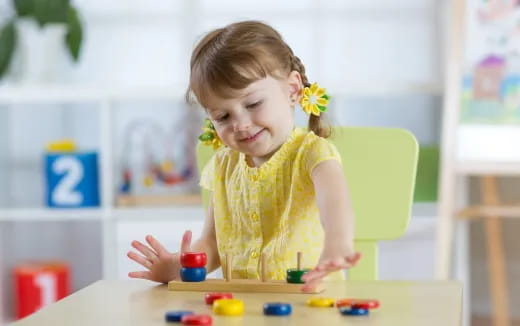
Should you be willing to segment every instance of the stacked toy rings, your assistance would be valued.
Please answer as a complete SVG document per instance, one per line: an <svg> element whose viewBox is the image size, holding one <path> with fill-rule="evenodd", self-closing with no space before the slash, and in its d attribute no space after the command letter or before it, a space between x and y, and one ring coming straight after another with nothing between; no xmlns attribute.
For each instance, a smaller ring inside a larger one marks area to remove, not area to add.
<svg viewBox="0 0 520 326"><path fill-rule="evenodd" d="M207 257L205 253L183 252L180 257L180 262L182 266L180 274L182 281L187 282L201 282L205 280L206 276L206 270L205 266L207 262Z"/></svg>

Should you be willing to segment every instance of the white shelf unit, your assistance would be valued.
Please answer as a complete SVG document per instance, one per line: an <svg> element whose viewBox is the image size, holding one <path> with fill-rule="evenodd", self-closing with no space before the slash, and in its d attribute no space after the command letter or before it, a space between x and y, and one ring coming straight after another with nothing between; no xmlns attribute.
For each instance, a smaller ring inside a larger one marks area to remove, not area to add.
<svg viewBox="0 0 520 326"><path fill-rule="evenodd" d="M147 218L158 219L166 219L176 215L187 215L194 216L199 213L195 207L185 206L165 208L152 208L120 209L115 207L115 186L117 181L113 173L116 165L113 158L113 104L119 101L151 100L156 101L174 101L183 99L183 93L179 92L184 87L158 88L117 89L98 89L86 87L51 86L43 87L8 87L0 88L0 110L4 110L15 104L69 104L89 102L97 105L97 112L99 128L99 146L97 150L99 154L101 204L99 208L62 209L25 207L0 208L0 221L77 221L92 220L101 222L103 245L103 278L112 279L116 277L117 271L115 264L117 243L115 238L116 234L115 228L118 220L143 220Z"/></svg>
<svg viewBox="0 0 520 326"><path fill-rule="evenodd" d="M9 169L22 169L11 162L9 143L9 110L28 107L35 112L61 105L61 115L71 114L75 105L80 105L87 102L95 108L92 113L96 115L97 131L93 137L97 138L99 165L101 206L94 208L62 209L45 207L43 199L33 199L27 204L0 199L0 263L0 282L4 284L1 301L8 317L12 315L12 291L10 268L19 262L37 259L50 260L80 255L86 250L85 246L92 247L93 252L89 252L85 261L79 264L97 265L89 269L89 282L99 278L108 279L125 278L125 273L120 272L121 266L127 268L135 268L125 256L125 252L130 249L130 241L145 232L153 234L162 233L162 238L169 245L180 243L180 237L177 233L187 225L193 228L196 235L200 231L204 215L201 207L195 206L121 208L115 207L117 176L113 173L117 165L114 158L114 126L114 112L118 102L147 101L159 101L168 102L181 101L184 95L176 85L169 88L99 89L87 87L67 86L0 87L0 148L5 150L0 155L0 167L6 167L0 174L0 192L6 198L10 197L10 188ZM78 228L88 227L87 234L94 235L94 239L83 237L79 231L80 239L62 234L72 230L72 234L78 234ZM71 269L83 268L76 266L81 257L69 261ZM146 223L163 224L160 229L146 228ZM85 272L81 271L79 286L85 286ZM77 254L71 253L66 241L72 241ZM34 230L34 225L43 231L35 238L26 238L39 232ZM26 184L22 187L39 187L38 182L34 185ZM41 244L42 239L54 242ZM173 235L173 240L169 240L167 233ZM13 236L18 240L10 245ZM144 225L136 229L131 225ZM75 283L73 272L71 280ZM120 233L130 231L128 235ZM2 241L2 234L7 235ZM16 249L11 252L8 247ZM124 228L120 225L130 225ZM32 166L37 162L31 162Z"/></svg>
<svg viewBox="0 0 520 326"><path fill-rule="evenodd" d="M0 221L54 221L77 220L101 220L102 216L106 215L102 209L95 208L81 209L61 209L39 208L5 208L0 210Z"/></svg>

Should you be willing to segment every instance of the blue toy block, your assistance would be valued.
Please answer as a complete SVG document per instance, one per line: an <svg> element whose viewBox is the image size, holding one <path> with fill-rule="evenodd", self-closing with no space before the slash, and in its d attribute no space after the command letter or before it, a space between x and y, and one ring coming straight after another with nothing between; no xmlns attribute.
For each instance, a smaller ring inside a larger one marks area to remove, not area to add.
<svg viewBox="0 0 520 326"><path fill-rule="evenodd" d="M95 207L100 205L99 190L98 156L96 152L70 153L45 153L46 204L50 207L70 208L89 207Z"/></svg>

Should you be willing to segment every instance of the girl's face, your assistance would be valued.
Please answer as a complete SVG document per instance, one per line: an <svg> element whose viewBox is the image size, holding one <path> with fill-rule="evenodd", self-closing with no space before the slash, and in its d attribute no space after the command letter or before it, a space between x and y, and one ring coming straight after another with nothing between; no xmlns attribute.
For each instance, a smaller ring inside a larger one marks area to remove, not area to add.
<svg viewBox="0 0 520 326"><path fill-rule="evenodd" d="M222 98L214 96L210 98L211 105L207 109L209 116L215 127L217 133L225 145L233 149L246 154L254 165L258 166L265 162L277 151L290 135L294 127L294 106L300 98L301 78L298 72L292 71L286 79L276 79L270 76L254 82L244 89L237 92L237 96L229 99Z"/></svg>

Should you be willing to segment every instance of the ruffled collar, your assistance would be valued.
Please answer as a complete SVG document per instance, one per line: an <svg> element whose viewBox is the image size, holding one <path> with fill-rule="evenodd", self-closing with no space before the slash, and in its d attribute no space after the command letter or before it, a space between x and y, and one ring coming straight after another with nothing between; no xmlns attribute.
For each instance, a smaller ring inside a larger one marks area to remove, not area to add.
<svg viewBox="0 0 520 326"><path fill-rule="evenodd" d="M306 130L298 127L299 128L294 128L291 134L278 150L271 156L268 160L258 167L252 167L248 165L246 155L243 153L239 153L239 159L240 163L245 171L250 174L257 174L262 173L280 165L280 162L285 160L289 152L291 152L292 146L299 137L300 136L306 133Z"/></svg>

